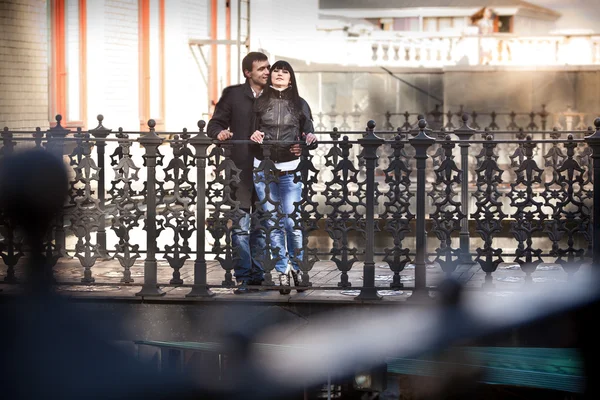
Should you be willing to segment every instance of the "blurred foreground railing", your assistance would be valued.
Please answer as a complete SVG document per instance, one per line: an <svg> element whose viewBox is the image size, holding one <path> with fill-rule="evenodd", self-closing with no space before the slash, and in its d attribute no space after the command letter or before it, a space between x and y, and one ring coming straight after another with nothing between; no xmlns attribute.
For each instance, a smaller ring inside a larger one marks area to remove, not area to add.
<svg viewBox="0 0 600 400"><path fill-rule="evenodd" d="M483 287L493 287L493 275L501 263L515 264L526 274L525 281L532 284L532 274L544 263L559 264L570 277L584 265L600 263L600 246L594 246L593 236L600 238L600 187L600 118L595 120L596 128L582 131L492 132L470 128L467 114L453 131L430 131L424 119L410 132L375 131L375 122L369 121L366 131L319 132L319 148L312 150L304 149L297 176L303 184L302 199L291 216L296 229L303 232L304 252L293 255L304 272L301 285L321 289L342 289L352 286L348 273L362 265L361 299L377 299L375 262L385 263L393 273L389 288L411 290L414 296L425 296L432 285L427 282L426 265L434 262L449 276L460 264L479 263L486 275ZM131 272L136 262L144 261L143 284L139 296L162 295L161 286L191 286L188 297L211 296L210 287L233 287L232 269L238 255L230 239L242 213L234 196L239 169L227 156L240 141L216 143L204 134L204 121L198 122L200 132L155 132L155 121L149 120L149 132L113 131L104 127L101 115L98 127L85 132L63 129L57 116L57 125L47 131L23 132L3 130L0 157L25 148L38 147L64 156L70 171L70 195L62 216L45 238L45 253L51 266L64 257L75 257L81 265L83 285L95 283L94 268L98 260L115 259L121 267L121 284L138 285ZM18 283L18 268L27 250L23 245L22 234L0 215L0 253L5 266L4 282ZM336 286L315 285L310 274L317 261L332 260L341 274ZM271 277L274 266L269 244L263 253L266 273L265 288L276 288ZM222 282L208 281L207 261L216 260L223 270ZM281 220L282 214L254 215L254 226L269 233L265 219ZM266 162L257 169L277 180L278 172ZM414 285L402 281L400 272L414 268ZM193 275L184 279L181 270L194 259ZM159 281L158 268L170 268L171 279Z"/></svg>

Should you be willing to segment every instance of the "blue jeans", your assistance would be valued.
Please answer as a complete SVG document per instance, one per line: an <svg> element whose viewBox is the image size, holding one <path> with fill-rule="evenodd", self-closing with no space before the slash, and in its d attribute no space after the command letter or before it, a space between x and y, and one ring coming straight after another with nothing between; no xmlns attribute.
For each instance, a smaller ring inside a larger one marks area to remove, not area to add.
<svg viewBox="0 0 600 400"><path fill-rule="evenodd" d="M266 248L264 231L257 229L251 229L251 217L249 213L243 210L239 210L242 214L237 224L234 221L235 226L232 231L232 247L237 250L239 258L235 264L234 269L234 275L237 282L247 281L246 282L252 281L257 282L262 280L264 272L262 267L262 263L257 260L256 256Z"/></svg>
<svg viewBox="0 0 600 400"><path fill-rule="evenodd" d="M273 213L267 221L267 225L270 230L271 251L275 254L279 254L281 258L275 265L275 269L280 273L289 273L288 264L290 261L294 270L299 270L298 259L302 260L303 254L302 250L303 242L302 231L299 229L294 229L294 222L292 217L300 218L298 214L293 215L296 205L293 203L299 203L301 200L302 188L302 182L294 182L295 174L290 174L279 176L279 182L273 182L269 183L269 188L268 199L279 204L277 211L275 205L268 201L264 201L267 197L264 171L260 171L255 173L255 187L263 212Z"/></svg>

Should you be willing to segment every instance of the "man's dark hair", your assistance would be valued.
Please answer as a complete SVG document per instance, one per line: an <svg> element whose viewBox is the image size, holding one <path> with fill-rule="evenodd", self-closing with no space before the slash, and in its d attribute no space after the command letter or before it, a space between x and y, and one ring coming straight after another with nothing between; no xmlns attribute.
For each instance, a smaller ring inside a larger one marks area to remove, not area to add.
<svg viewBox="0 0 600 400"><path fill-rule="evenodd" d="M256 61L267 61L268 57L263 53L259 52L250 52L243 58L242 63L242 72L244 76L245 77L246 77L245 72L246 70L251 71L252 71L253 63Z"/></svg>

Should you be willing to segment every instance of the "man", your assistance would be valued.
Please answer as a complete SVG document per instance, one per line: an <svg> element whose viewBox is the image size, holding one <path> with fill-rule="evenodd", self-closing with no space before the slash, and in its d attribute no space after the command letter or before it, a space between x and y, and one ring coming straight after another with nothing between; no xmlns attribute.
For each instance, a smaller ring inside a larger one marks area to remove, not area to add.
<svg viewBox="0 0 600 400"><path fill-rule="evenodd" d="M231 140L248 140L253 132L252 120L254 101L261 93L267 82L270 65L266 55L259 52L249 52L242 61L242 71L247 81L243 84L230 86L225 88L207 128L208 135L221 141ZM238 252L239 258L234 268L234 274L239 286L233 293L240 294L251 292L247 285L260 285L263 279L264 272L260 263L256 262L256 256L265 250L264 233L259 230L251 230L250 214L253 203L254 192L253 175L253 157L250 150L252 145L244 143L236 143L231 153L230 158L240 170L240 181L233 194L235 199L240 202L239 207L242 212L238 227L234 228L232 234L232 245Z"/></svg>

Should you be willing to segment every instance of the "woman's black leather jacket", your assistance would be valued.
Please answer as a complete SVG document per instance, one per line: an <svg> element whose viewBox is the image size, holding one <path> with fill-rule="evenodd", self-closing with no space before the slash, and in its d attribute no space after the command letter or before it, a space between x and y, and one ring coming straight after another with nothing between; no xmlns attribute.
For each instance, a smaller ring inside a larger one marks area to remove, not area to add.
<svg viewBox="0 0 600 400"><path fill-rule="evenodd" d="M267 140L277 142L288 142L304 140L302 134L314 133L314 128L311 119L311 114L310 109L306 101L300 98L301 108L292 101L291 91L289 88L282 91L268 87L262 95L257 100L255 104L255 116L254 127L265 134L263 140ZM299 157L290 152L291 143L276 144L270 147L270 159L275 162L282 162L291 161ZM263 151L264 147L260 145L255 145L253 149L254 156L260 160L264 159Z"/></svg>

